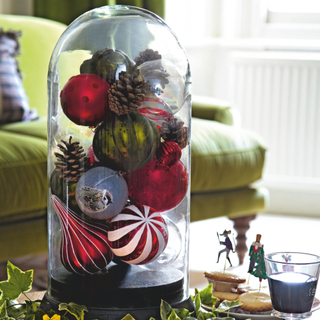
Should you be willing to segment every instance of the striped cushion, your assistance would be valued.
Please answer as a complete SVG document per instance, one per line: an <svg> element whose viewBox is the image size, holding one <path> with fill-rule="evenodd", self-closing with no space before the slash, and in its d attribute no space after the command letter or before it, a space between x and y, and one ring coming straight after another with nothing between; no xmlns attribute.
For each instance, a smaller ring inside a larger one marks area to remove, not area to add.
<svg viewBox="0 0 320 320"><path fill-rule="evenodd" d="M15 56L19 53L19 44L17 39L21 34L13 31L5 32L1 29L0 32L0 87L1 97L0 124L10 123L12 122L32 120L38 118L37 114L34 110L30 110L27 97L23 88L21 76Z"/></svg>

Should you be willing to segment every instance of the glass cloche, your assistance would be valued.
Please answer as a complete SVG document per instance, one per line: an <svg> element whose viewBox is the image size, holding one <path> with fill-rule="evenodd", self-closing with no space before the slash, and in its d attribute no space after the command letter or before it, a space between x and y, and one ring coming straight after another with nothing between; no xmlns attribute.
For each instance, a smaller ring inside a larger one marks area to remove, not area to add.
<svg viewBox="0 0 320 320"><path fill-rule="evenodd" d="M46 298L52 305L70 301L87 306L90 315L98 318L119 319L129 313L137 319L159 318L161 299L175 307L193 308L189 293L189 267L188 262L190 199L190 146L191 88L189 64L185 53L173 32L161 18L146 10L130 6L117 5L98 8L84 14L71 23L57 43L51 59L48 76L48 177L49 283Z"/></svg>

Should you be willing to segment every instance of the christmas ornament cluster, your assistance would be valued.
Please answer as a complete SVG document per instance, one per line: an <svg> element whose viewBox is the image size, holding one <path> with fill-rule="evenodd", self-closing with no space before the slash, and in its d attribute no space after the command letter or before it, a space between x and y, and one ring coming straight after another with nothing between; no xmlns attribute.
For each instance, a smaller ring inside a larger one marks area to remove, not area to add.
<svg viewBox="0 0 320 320"><path fill-rule="evenodd" d="M56 159L50 181L52 205L59 219L62 232L60 255L63 266L72 273L84 275L92 274L104 269L116 257L125 263L139 265L150 263L159 257L166 247L169 235L164 212L172 209L179 205L186 195L189 183L187 170L181 159L183 150L189 143L189 127L175 114L183 105L172 106L172 100L166 101L166 86L173 86L170 82L170 74L164 66L169 62L164 61L158 51L147 49L143 51L133 61L121 50L107 48L93 54L91 58L82 62L79 74L71 77L60 91L60 102L63 113L74 125L89 127L94 133L91 146L85 151L80 137L67 136L57 143L54 155Z"/></svg>

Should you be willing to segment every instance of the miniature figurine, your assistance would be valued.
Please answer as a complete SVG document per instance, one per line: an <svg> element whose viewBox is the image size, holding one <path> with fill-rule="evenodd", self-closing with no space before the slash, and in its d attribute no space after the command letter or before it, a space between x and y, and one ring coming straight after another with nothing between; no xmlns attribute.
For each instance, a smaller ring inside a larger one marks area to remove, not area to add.
<svg viewBox="0 0 320 320"><path fill-rule="evenodd" d="M262 279L267 279L266 270L265 271L264 251L263 246L260 242L261 236L262 235L258 234L256 236L256 241L252 243L249 252L250 259L250 263L248 273L250 273L256 277L258 277L261 283Z"/></svg>
<svg viewBox="0 0 320 320"><path fill-rule="evenodd" d="M225 237L225 241L220 241L220 238L218 233L217 234L219 241L220 244L225 246L225 248L219 251L218 255L217 264L219 261L221 253L226 252L226 257L231 267L232 265L232 264L230 260L229 255L230 251L234 252L232 243L228 235L231 234L231 230L227 231L228 230L224 230L224 231L220 236L224 236Z"/></svg>

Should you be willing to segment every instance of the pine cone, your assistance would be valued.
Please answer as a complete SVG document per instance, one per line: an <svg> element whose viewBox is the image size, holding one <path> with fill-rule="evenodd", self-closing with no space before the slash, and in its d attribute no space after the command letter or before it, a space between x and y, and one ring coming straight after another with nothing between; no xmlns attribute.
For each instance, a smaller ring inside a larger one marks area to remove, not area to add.
<svg viewBox="0 0 320 320"><path fill-rule="evenodd" d="M139 56L134 59L134 60L136 63L136 67L142 64L147 61L158 60L162 58L162 56L157 52L159 51L155 51L152 49L146 49L146 50L139 52Z"/></svg>
<svg viewBox="0 0 320 320"><path fill-rule="evenodd" d="M59 149L61 150L63 154L56 152L54 153L58 161L54 163L56 166L55 171L61 173L60 178L71 181L78 181L81 175L85 172L86 168L86 155L82 152L84 151L83 147L79 145L79 142L71 142L72 137L71 135L68 142L61 140L64 145L58 144Z"/></svg>
<svg viewBox="0 0 320 320"><path fill-rule="evenodd" d="M163 122L160 130L160 134L163 140L168 141L173 141L177 143L181 148L181 149L185 148L188 145L189 141L188 143L189 128L184 126L184 122L176 118L172 118L170 121L164 122Z"/></svg>
<svg viewBox="0 0 320 320"><path fill-rule="evenodd" d="M118 115L121 115L137 111L137 110L141 103L139 101L144 97L148 90L148 86L144 80L139 80L138 78L134 77L127 73L123 73L119 75L119 80L117 80L111 87L108 94L109 96L109 108Z"/></svg>

